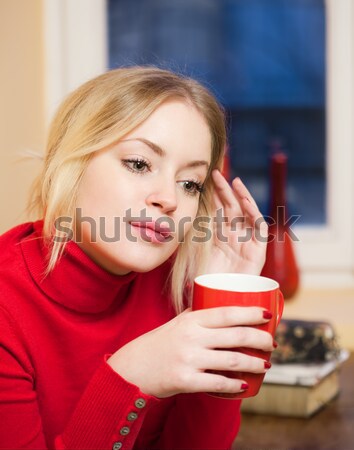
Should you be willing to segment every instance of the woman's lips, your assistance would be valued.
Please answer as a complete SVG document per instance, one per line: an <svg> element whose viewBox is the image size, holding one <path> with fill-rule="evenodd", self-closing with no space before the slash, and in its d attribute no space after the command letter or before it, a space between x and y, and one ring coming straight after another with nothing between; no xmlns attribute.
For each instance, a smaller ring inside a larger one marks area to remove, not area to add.
<svg viewBox="0 0 354 450"><path fill-rule="evenodd" d="M170 227L166 225L166 226L159 224L155 222L138 222L134 221L129 223L134 229L138 230L143 240L154 243L164 243L168 242L172 239Z"/></svg>

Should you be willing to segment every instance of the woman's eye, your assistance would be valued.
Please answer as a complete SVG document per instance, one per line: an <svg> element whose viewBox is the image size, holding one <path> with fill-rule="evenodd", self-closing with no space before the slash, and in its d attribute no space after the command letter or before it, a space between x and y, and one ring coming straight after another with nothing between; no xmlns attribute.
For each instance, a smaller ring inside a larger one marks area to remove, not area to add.
<svg viewBox="0 0 354 450"><path fill-rule="evenodd" d="M187 193L191 195L196 195L203 192L203 187L202 183L197 182L188 180L187 181L183 181L182 184L185 191Z"/></svg>
<svg viewBox="0 0 354 450"><path fill-rule="evenodd" d="M142 161L135 161L132 165L135 170L140 171L144 170L146 167L146 163L145 163Z"/></svg>
<svg viewBox="0 0 354 450"><path fill-rule="evenodd" d="M150 165L147 161L140 159L127 159L122 161L123 165L131 171L137 173L145 173L145 172L150 170Z"/></svg>

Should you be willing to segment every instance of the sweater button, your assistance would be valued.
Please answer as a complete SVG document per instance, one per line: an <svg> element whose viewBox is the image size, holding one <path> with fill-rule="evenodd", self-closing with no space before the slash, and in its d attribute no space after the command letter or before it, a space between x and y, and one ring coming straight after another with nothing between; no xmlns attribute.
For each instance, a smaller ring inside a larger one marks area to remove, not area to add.
<svg viewBox="0 0 354 450"><path fill-rule="evenodd" d="M120 431L120 434L124 436L128 434L129 434L130 430L130 428L125 426L126 427L122 427Z"/></svg>
<svg viewBox="0 0 354 450"><path fill-rule="evenodd" d="M115 442L113 445L112 450L120 450L122 447L122 443L120 442Z"/></svg>
<svg viewBox="0 0 354 450"><path fill-rule="evenodd" d="M132 412L128 414L127 419L129 421L133 421L137 419L138 415L137 413L133 412Z"/></svg>
<svg viewBox="0 0 354 450"><path fill-rule="evenodd" d="M140 409L144 408L146 404L145 400L141 398L137 399L135 402L135 406Z"/></svg>

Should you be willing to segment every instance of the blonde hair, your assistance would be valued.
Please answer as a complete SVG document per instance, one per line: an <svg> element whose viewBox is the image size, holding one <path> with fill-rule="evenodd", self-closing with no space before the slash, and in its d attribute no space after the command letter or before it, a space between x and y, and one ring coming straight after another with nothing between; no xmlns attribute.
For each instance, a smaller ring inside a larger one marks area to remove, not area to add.
<svg viewBox="0 0 354 450"><path fill-rule="evenodd" d="M214 168L221 168L226 140L225 121L223 110L214 97L206 88L193 79L165 70L148 66L135 66L109 71L85 83L66 98L60 107L50 127L43 169L33 188L29 209L37 211L44 219L43 236L50 247L50 257L47 267L47 274L52 270L64 251L66 242L54 238L54 226L56 218L66 216L74 218L77 191L88 162L93 153L116 142L143 122L164 102L170 99L179 99L193 105L203 115L211 134L211 163L208 176L199 203L198 216L212 216L212 185L210 173ZM190 299L183 295L189 291L186 287L191 286L195 276L203 272L206 258L211 246L210 239L201 244L192 241L194 235L193 226L177 250L171 271L170 286L173 304L177 313L181 312L189 303ZM211 231L212 223L208 225Z"/></svg>

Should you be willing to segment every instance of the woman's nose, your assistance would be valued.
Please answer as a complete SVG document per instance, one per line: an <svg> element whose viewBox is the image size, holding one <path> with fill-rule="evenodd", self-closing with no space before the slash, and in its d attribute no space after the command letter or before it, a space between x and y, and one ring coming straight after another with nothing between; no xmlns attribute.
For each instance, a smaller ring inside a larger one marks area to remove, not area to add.
<svg viewBox="0 0 354 450"><path fill-rule="evenodd" d="M177 187L175 183L167 186L166 184L152 191L147 195L146 200L146 204L149 206L154 206L161 209L164 214L174 212L177 208L177 190L176 192Z"/></svg>

